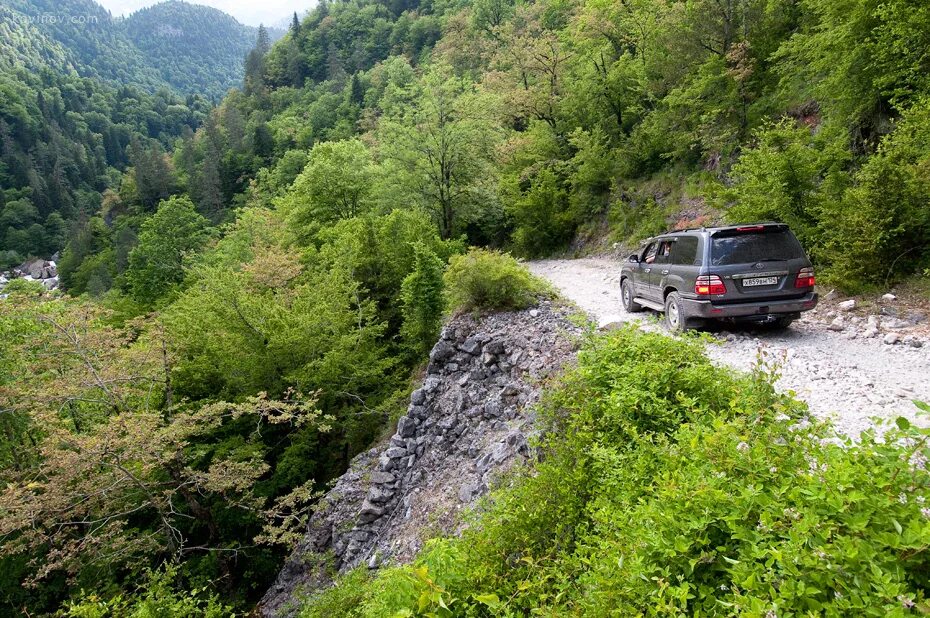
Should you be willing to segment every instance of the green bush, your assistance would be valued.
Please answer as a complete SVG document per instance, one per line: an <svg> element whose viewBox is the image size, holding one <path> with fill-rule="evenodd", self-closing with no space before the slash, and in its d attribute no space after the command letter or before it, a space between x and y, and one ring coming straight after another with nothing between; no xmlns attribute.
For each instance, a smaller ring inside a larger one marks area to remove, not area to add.
<svg viewBox="0 0 930 618"><path fill-rule="evenodd" d="M444 263L423 242L417 242L414 246L414 269L402 282L400 294L402 305L403 324L401 330L401 334L407 344L418 356L428 352L438 337L442 322L443 306L443 277Z"/></svg>
<svg viewBox="0 0 930 618"><path fill-rule="evenodd" d="M830 265L826 274L844 288L855 289L858 283L885 284L889 280L912 274L930 261L930 246L927 242L930 226L930 98L925 98L903 114L894 132L883 139L878 150L854 176L854 185L845 192L842 200L829 205L825 212L826 256Z"/></svg>
<svg viewBox="0 0 930 618"><path fill-rule="evenodd" d="M60 614L69 618L234 618L235 614L230 607L219 602L216 597L208 594L203 590L178 591L176 584L179 569L174 566L167 566L161 570L149 572L145 582L134 595L126 596L121 595L108 599L104 599L95 594L81 594L80 599L70 601Z"/></svg>
<svg viewBox="0 0 930 618"><path fill-rule="evenodd" d="M384 570L363 588L358 607L390 607L389 615L481 616L563 615L586 616L903 616L930 612L926 575L930 566L930 477L925 468L930 430L916 429L903 418L881 438L868 431L858 441L837 437L830 425L809 418L803 404L773 391L774 372L762 368L745 377L711 365L696 341L681 341L628 329L592 338L579 355L578 366L544 402L544 416L550 424L541 461L491 497L462 538L430 544L413 566Z"/></svg>
<svg viewBox="0 0 930 618"><path fill-rule="evenodd" d="M522 309L532 305L540 295L549 293L547 284L532 275L510 255L496 251L474 248L464 255L453 256L450 260L444 279L449 307L454 311Z"/></svg>
<svg viewBox="0 0 930 618"><path fill-rule="evenodd" d="M578 222L569 205L568 193L555 173L548 169L543 169L533 180L528 191L515 200L508 210L513 220L514 228L512 239L515 248L520 254L532 257L545 255L564 246L570 241Z"/></svg>

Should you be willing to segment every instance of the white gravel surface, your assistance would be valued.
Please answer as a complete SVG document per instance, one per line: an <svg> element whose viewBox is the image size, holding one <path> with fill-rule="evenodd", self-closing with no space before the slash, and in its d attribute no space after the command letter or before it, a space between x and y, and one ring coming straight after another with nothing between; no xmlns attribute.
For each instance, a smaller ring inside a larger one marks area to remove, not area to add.
<svg viewBox="0 0 930 618"><path fill-rule="evenodd" d="M817 313L808 313L787 330L775 333L759 330L749 331L739 326L725 326L716 333L720 345L707 345L707 352L713 361L743 370L751 369L761 353L780 362L780 377L775 385L783 391L793 391L807 403L814 414L833 419L838 430L854 437L873 424L876 417L889 418L904 416L922 425L930 425L930 419L918 416L919 412L912 400L930 401L930 341L918 348L900 344L890 345L883 342L883 335L863 339L856 325L849 324L840 330L828 329L831 318L821 318L829 309L822 304ZM575 260L547 260L528 263L530 270L554 284L564 295L597 320L600 326L637 320L646 328L660 328L654 320L656 313L627 314L622 308L619 284L620 263L606 258L587 258ZM896 329L902 338L907 336L907 330Z"/></svg>

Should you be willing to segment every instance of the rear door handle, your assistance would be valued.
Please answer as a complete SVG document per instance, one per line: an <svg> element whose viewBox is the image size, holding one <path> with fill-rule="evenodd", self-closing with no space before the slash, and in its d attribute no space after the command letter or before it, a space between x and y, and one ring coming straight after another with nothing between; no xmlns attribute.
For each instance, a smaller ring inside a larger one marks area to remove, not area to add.
<svg viewBox="0 0 930 618"><path fill-rule="evenodd" d="M661 274L666 275L670 272L669 269L666 269L661 271Z"/></svg>

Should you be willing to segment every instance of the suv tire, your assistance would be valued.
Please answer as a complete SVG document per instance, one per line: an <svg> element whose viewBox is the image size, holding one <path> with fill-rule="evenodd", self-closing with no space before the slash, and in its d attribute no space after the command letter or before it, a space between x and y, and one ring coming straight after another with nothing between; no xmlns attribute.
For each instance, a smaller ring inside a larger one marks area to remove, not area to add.
<svg viewBox="0 0 930 618"><path fill-rule="evenodd" d="M643 311L644 307L634 301L634 295L631 283L629 279L624 279L621 284L621 297L623 306L626 312L631 313L637 313Z"/></svg>
<svg viewBox="0 0 930 618"><path fill-rule="evenodd" d="M775 331L779 331L787 329L796 319L792 317L779 317L770 325L770 329Z"/></svg>
<svg viewBox="0 0 930 618"><path fill-rule="evenodd" d="M688 330L687 318L681 313L681 300L678 292L670 292L665 300L665 322L667 327L670 331L679 333Z"/></svg>

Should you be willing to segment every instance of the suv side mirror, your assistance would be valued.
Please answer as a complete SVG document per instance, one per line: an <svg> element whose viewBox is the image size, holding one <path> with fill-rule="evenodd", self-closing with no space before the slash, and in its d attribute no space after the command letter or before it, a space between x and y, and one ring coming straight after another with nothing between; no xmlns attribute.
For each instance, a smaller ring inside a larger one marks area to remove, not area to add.
<svg viewBox="0 0 930 618"><path fill-rule="evenodd" d="M640 260L638 254L631 254L628 259L629 262L634 263L639 263Z"/></svg>

